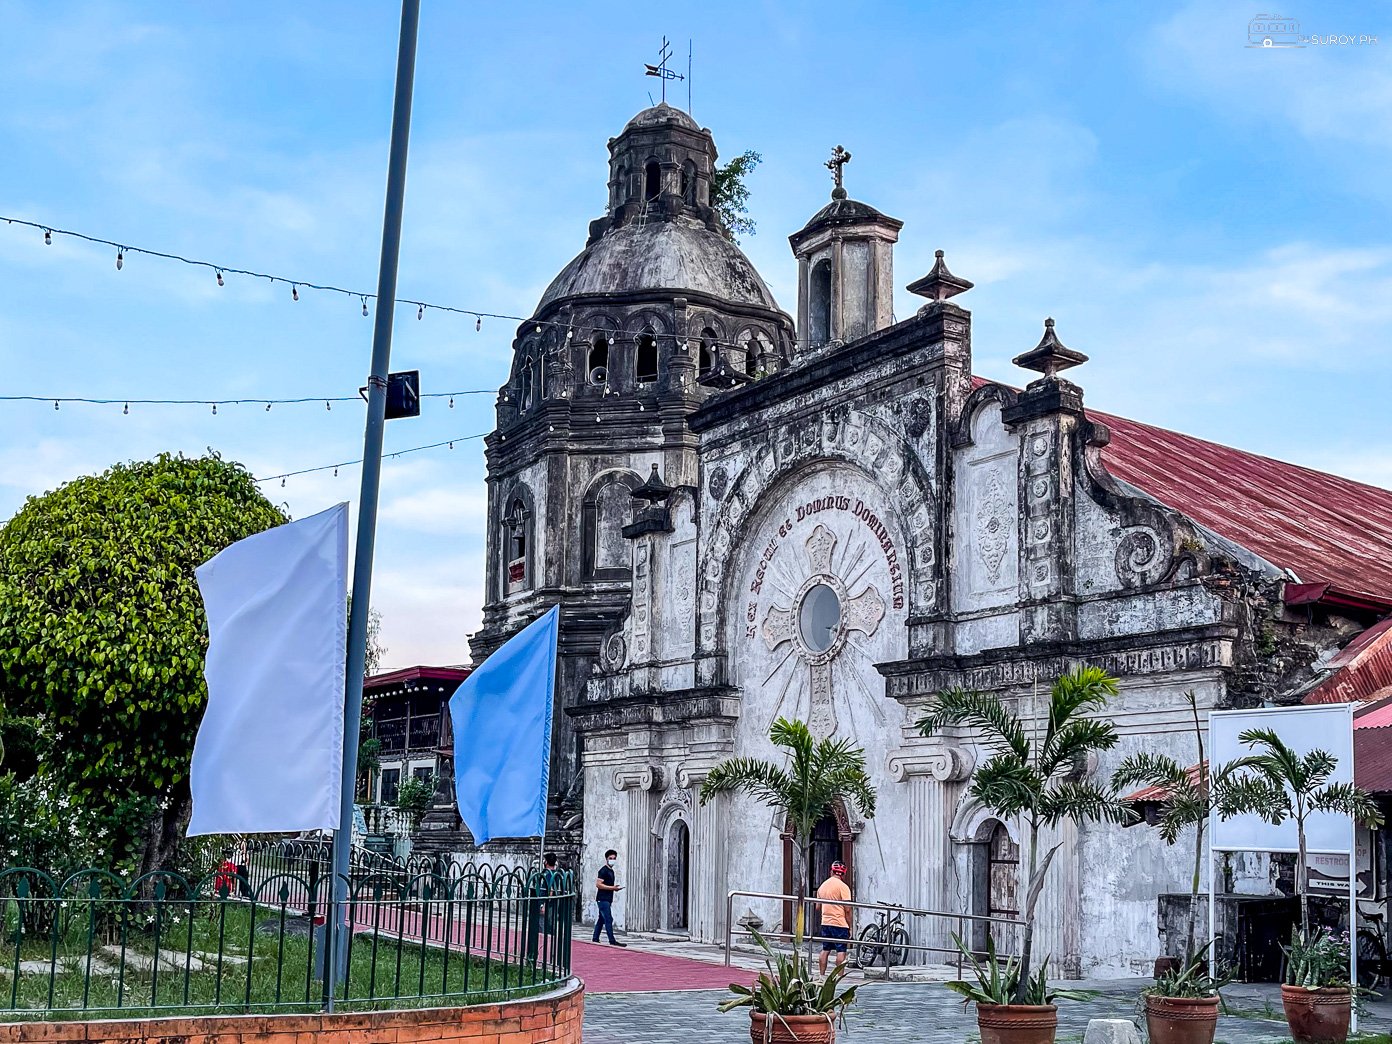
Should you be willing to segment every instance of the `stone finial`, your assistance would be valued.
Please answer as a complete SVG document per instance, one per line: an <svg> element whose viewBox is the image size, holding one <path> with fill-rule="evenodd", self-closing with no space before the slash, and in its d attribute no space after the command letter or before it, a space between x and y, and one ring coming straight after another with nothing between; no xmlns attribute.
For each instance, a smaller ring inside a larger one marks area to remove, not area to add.
<svg viewBox="0 0 1392 1044"><path fill-rule="evenodd" d="M660 477L658 464L654 463L651 467L650 474L644 483L633 490L632 495L635 499L645 500L654 505L665 501L673 494L673 488L663 483Z"/></svg>
<svg viewBox="0 0 1392 1044"><path fill-rule="evenodd" d="M727 389L752 382L753 378L746 373L729 365L722 350L717 349L715 364L706 372L697 377L697 382L702 385L719 389Z"/></svg>
<svg viewBox="0 0 1392 1044"><path fill-rule="evenodd" d="M832 199L844 199L848 197L843 184L843 166L852 159L852 155L840 145L836 145L831 157L824 165L832 171L835 183L832 193Z"/></svg>
<svg viewBox="0 0 1392 1044"><path fill-rule="evenodd" d="M1055 332L1055 321L1051 318L1046 318L1044 336L1035 348L1016 357L1012 360L1015 365L1042 373L1047 378L1052 378L1060 371L1082 364L1089 359L1086 355L1065 346L1058 338Z"/></svg>
<svg viewBox="0 0 1392 1044"><path fill-rule="evenodd" d="M974 284L951 273L944 262L944 250L936 250L935 255L935 264L928 274L908 285L906 289L910 292L936 302L945 300L972 288Z"/></svg>

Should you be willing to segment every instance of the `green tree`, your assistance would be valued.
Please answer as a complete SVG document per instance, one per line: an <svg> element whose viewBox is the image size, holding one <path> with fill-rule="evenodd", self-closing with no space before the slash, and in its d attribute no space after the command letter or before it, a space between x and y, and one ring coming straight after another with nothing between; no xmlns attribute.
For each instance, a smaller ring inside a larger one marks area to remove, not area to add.
<svg viewBox="0 0 1392 1044"><path fill-rule="evenodd" d="M47 753L39 775L86 811L109 810L112 816L111 862L129 855L140 870L166 864L178 844L190 809L188 773L192 744L207 696L202 670L207 643L206 621L193 569L235 541L285 522L287 517L261 494L246 469L212 454L197 459L163 454L154 460L117 465L99 475L80 478L29 501L0 530L0 689L6 692L11 712L41 722ZM138 830L129 826L135 806L143 809Z"/></svg>
<svg viewBox="0 0 1392 1044"><path fill-rule="evenodd" d="M786 749L790 760L786 767L754 758L730 758L712 768L701 787L699 798L702 806L718 793L735 791L746 792L768 804L791 823L794 843L798 911L795 932L801 938L803 901L808 893L812 833L818 821L831 812L836 799L848 799L864 818L873 818L877 798L867 773L863 749L853 747L849 740L815 740L805 722L778 718L770 728L769 737L774 744Z"/></svg>
<svg viewBox="0 0 1392 1044"><path fill-rule="evenodd" d="M755 222L747 216L747 204L750 193L745 180L762 160L761 154L752 150L748 150L721 166L716 166L712 176L710 190L710 202L723 235L734 242L739 235L755 235Z"/></svg>
<svg viewBox="0 0 1392 1044"><path fill-rule="evenodd" d="M1115 788L1152 787L1162 790L1165 796L1155 825L1161 837L1169 845L1175 845L1185 830L1194 827L1194 842L1190 900L1187 922L1185 960L1186 967L1194 960L1198 893L1200 884L1205 834L1213 804L1213 789L1210 778L1220 787L1230 769L1229 765L1215 766L1211 774L1205 760L1203 733L1194 692L1184 693L1191 710L1197 754L1197 769L1193 773L1170 756L1143 751L1129 756L1114 771L1112 783Z"/></svg>
<svg viewBox="0 0 1392 1044"><path fill-rule="evenodd" d="M1310 813L1327 812L1348 816L1369 827L1381 825L1383 816L1368 793L1350 782L1327 782L1339 763L1337 757L1319 748L1302 755L1295 753L1273 729L1249 729L1239 734L1239 742L1259 752L1239 758L1229 764L1229 776L1216 795L1216 805L1222 818L1245 813L1256 814L1275 826L1293 819L1296 825L1298 851L1295 883L1300 897L1302 939L1309 940L1308 873L1306 823Z"/></svg>
<svg viewBox="0 0 1392 1044"><path fill-rule="evenodd" d="M916 723L923 736L930 737L948 727L963 725L976 727L992 750L992 756L974 772L969 793L1003 819L1020 817L1028 827L1028 873L1023 917L1024 925L1015 1003L1026 1003L1025 994L1031 983L1031 963L1035 910L1045 877L1061 841L1040 858L1039 837L1041 827L1053 827L1065 820L1080 824L1092 821L1125 822L1132 814L1113 792L1079 778L1089 753L1111 749L1119 740L1111 722L1083 716L1092 711L1100 711L1118 690L1118 681L1098 668L1080 666L1056 679L1048 696L1048 717L1041 734L1031 735L1025 723L1006 706L1000 695L955 688L938 693L936 707Z"/></svg>

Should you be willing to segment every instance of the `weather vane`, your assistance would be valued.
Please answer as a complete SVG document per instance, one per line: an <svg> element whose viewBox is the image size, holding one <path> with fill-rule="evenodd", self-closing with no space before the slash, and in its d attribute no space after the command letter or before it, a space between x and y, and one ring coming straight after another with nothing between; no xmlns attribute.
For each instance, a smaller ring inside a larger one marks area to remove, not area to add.
<svg viewBox="0 0 1392 1044"><path fill-rule="evenodd" d="M671 57L671 46L664 34L660 51L660 60L659 65L645 64L645 75L657 77L662 81L662 103L666 101L665 94L666 82L670 80L685 80L686 77L668 68L668 62Z"/></svg>
<svg viewBox="0 0 1392 1044"><path fill-rule="evenodd" d="M834 199L844 199L847 195L843 185L843 166L852 159L852 155L840 145L836 145L830 160L826 161L825 166L832 171L835 182L835 186L832 195Z"/></svg>

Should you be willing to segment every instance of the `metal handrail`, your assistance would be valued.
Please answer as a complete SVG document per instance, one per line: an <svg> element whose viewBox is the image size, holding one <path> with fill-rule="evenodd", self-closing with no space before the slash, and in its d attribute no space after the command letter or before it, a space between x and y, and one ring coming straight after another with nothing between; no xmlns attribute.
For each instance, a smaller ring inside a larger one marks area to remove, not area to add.
<svg viewBox="0 0 1392 1044"><path fill-rule="evenodd" d="M903 915L938 918L956 922L958 938L962 937L966 922L979 922L1024 927L1025 923L1022 919L997 916L914 908L878 901L873 903L825 899L810 895L801 900L807 904L834 905L874 911L878 914L891 909ZM727 894L725 926L724 965L731 966L732 943L734 935L751 936L755 934L752 929L734 930L733 904L736 897L778 900L795 903L799 901L796 895L739 890L732 890ZM961 951L943 947L909 942L904 944L905 949L928 952L955 953L957 970L960 977L963 968ZM843 940L809 934L802 936L808 947L810 961L811 943L828 941L847 942L848 947L857 943L855 939ZM787 931L767 933L758 933L761 937L776 939L795 938Z"/></svg>

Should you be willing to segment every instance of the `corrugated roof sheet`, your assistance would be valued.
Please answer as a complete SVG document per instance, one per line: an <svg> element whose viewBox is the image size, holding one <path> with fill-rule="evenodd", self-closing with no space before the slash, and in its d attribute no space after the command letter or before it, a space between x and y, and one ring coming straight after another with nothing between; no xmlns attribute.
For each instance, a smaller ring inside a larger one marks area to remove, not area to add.
<svg viewBox="0 0 1392 1044"><path fill-rule="evenodd" d="M1341 590L1392 603L1392 492L1138 422L1087 411L1110 428L1113 442L1102 453L1110 472L1200 524L1250 550L1278 567L1290 569L1303 583L1328 582Z"/></svg>
<svg viewBox="0 0 1392 1044"><path fill-rule="evenodd" d="M1371 700L1392 684L1392 618L1381 622L1361 633L1334 657L1325 668L1332 673L1305 696L1302 702L1309 704L1354 702Z"/></svg>
<svg viewBox="0 0 1392 1044"><path fill-rule="evenodd" d="M1113 438L1102 454L1110 473L1221 536L1242 546L1276 566L1290 570L1304 583L1328 583L1341 592L1392 604L1392 491L1224 446L1207 440L1088 409L1086 415L1107 425ZM989 382L976 377L977 386Z"/></svg>
<svg viewBox="0 0 1392 1044"><path fill-rule="evenodd" d="M1355 783L1373 793L1392 793L1392 735L1385 731L1392 723L1392 698L1375 706L1356 711L1354 722L1354 757Z"/></svg>
<svg viewBox="0 0 1392 1044"><path fill-rule="evenodd" d="M1168 787L1160 786L1149 786L1134 792L1122 798L1122 802L1163 802L1169 798L1171 792ZM1186 772L1191 783L1196 784L1200 781L1202 772L1206 770L1207 761L1187 767Z"/></svg>

